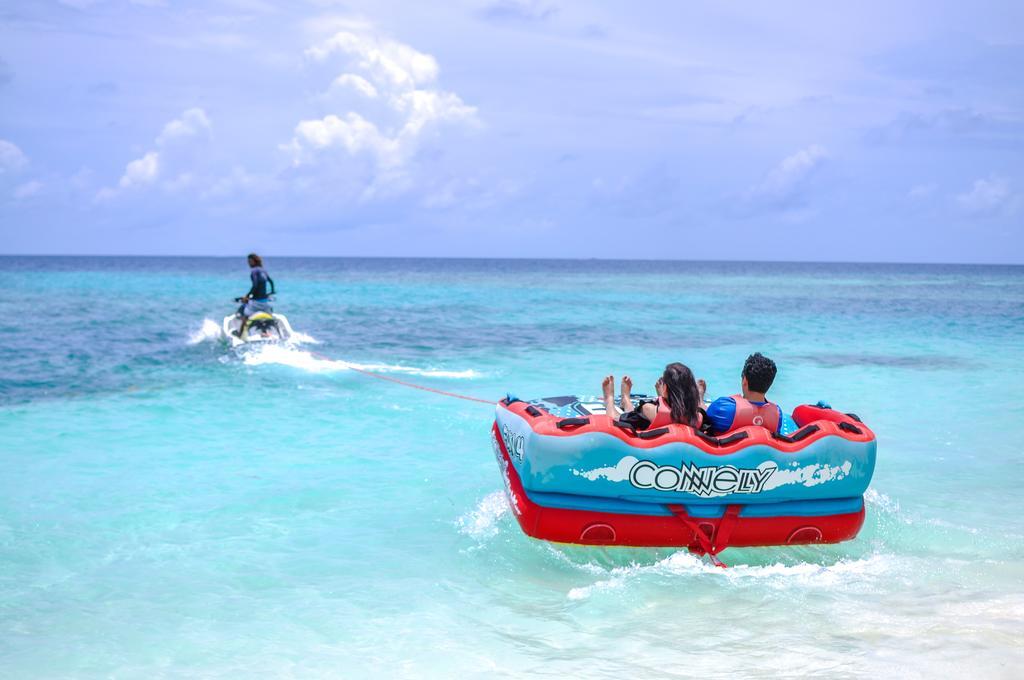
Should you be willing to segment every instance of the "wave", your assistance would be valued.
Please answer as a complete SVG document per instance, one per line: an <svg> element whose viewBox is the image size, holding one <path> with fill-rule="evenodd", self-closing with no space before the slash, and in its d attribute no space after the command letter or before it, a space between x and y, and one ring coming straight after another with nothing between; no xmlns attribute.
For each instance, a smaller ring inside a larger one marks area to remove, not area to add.
<svg viewBox="0 0 1024 680"><path fill-rule="evenodd" d="M292 334L288 340L289 344L320 344L320 341L310 335L293 329Z"/></svg>
<svg viewBox="0 0 1024 680"><path fill-rule="evenodd" d="M570 600L584 600L598 593L619 590L650 579L696 576L718 578L735 585L757 584L761 587L777 588L872 589L879 579L895 569L902 569L894 555L878 552L862 557L841 557L830 562L798 561L779 561L767 564L735 564L728 557L739 558L739 554L729 551L725 557L730 566L724 569L715 565L707 558L696 555L685 549L676 550L662 557L656 556L662 549L613 549L626 554L615 556L630 559L630 563L616 566L601 558L606 556L598 548L586 547L587 558L580 560L571 546L562 546L542 542L537 544L552 559L566 567L588 574L594 582L569 589L566 596ZM511 511L504 490L489 493L478 502L476 506L459 517L455 523L460 533L480 541L497 536Z"/></svg>
<svg viewBox="0 0 1024 680"><path fill-rule="evenodd" d="M212 319L204 318L201 327L190 335L187 341L187 345L195 345L208 342L220 341L223 337L221 325Z"/></svg>
<svg viewBox="0 0 1024 680"><path fill-rule="evenodd" d="M771 587L785 588L795 584L804 587L833 588L840 585L849 586L852 581L865 578L874 581L876 577L893 568L892 556L877 555L854 559L842 559L830 564L820 564L809 562L790 564L777 563L765 565L731 565L725 569L712 565L708 560L685 551L679 551L666 558L649 565L633 565L614 568L607 572L609 577L589 585L572 588L566 596L572 600L586 599L597 592L618 589L639 578L655 576L706 575L722 578L737 584L748 582L765 582ZM593 572L592 565L581 565L588 571Z"/></svg>
<svg viewBox="0 0 1024 680"><path fill-rule="evenodd" d="M510 512L509 502L504 491L496 491L487 495L478 503L477 507L458 518L456 523L460 532L473 538L480 539L492 537L498 533L500 520Z"/></svg>
<svg viewBox="0 0 1024 680"><path fill-rule="evenodd" d="M456 379L470 379L481 377L479 372L472 370L457 371L420 368L395 364L375 363L360 363L330 358L307 350L299 349L299 345L319 345L321 341L306 333L294 330L287 342L258 344L236 348L244 363L251 366L277 364L317 373L356 370L384 373L398 373L417 376ZM211 318L204 318L199 329L190 334L186 344L196 345L208 342L220 342L225 340L221 325Z"/></svg>
<svg viewBox="0 0 1024 680"><path fill-rule="evenodd" d="M241 348L244 363L251 366L273 364L284 365L316 373L327 373L344 371L353 369L383 373L398 373L428 377L463 379L471 379L481 376L478 372L472 370L456 371L427 369L391 364L364 364L326 357L312 352L295 347L291 342L287 344L270 344Z"/></svg>
<svg viewBox="0 0 1024 680"><path fill-rule="evenodd" d="M901 514L900 504L898 500L894 500L885 494L880 492L873 488L869 488L864 494L865 503L880 512L896 516Z"/></svg>

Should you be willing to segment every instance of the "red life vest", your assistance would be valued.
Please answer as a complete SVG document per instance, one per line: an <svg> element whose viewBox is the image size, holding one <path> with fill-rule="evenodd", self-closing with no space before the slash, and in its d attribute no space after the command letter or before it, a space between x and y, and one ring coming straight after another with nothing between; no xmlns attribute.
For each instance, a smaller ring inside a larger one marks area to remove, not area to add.
<svg viewBox="0 0 1024 680"><path fill-rule="evenodd" d="M763 426L771 432L778 431L780 420L780 411L778 406L770 401L760 405L756 405L746 399L741 395L732 395L735 402L735 415L729 431L751 425Z"/></svg>
<svg viewBox="0 0 1024 680"><path fill-rule="evenodd" d="M673 423L671 410L665 399L659 398L656 403L658 411L655 417L652 421L648 429L654 429L666 426ZM698 410L697 417L697 422L694 428L699 428L702 421L702 415Z"/></svg>

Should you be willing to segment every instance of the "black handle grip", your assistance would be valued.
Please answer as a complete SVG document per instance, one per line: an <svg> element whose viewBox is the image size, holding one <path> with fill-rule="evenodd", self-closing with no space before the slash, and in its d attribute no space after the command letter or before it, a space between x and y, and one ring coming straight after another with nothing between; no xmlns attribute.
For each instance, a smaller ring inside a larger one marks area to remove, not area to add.
<svg viewBox="0 0 1024 680"><path fill-rule="evenodd" d="M541 411L531 405L526 407L526 412L533 417L538 417L542 415Z"/></svg>
<svg viewBox="0 0 1024 680"><path fill-rule="evenodd" d="M719 446L719 440L715 437L707 434L695 428L694 433L695 435L705 442L713 446Z"/></svg>
<svg viewBox="0 0 1024 680"><path fill-rule="evenodd" d="M617 419L612 419L612 424L616 427L628 431L635 436L637 433L636 427L631 424Z"/></svg>
<svg viewBox="0 0 1024 680"><path fill-rule="evenodd" d="M559 429L564 429L568 427L582 426L590 423L590 419L587 417L576 417L572 418L568 418L561 420L556 423L556 427Z"/></svg>
<svg viewBox="0 0 1024 680"><path fill-rule="evenodd" d="M665 428L660 428L652 430L639 431L637 435L639 438L647 440L656 438L668 433L670 428Z"/></svg>
<svg viewBox="0 0 1024 680"><path fill-rule="evenodd" d="M820 430L819 426L814 424L810 424L799 430L789 437L794 442L798 442L806 438L812 434Z"/></svg>
<svg viewBox="0 0 1024 680"><path fill-rule="evenodd" d="M858 427L850 423L845 422L841 422L837 424L841 430L855 434L860 435L864 432Z"/></svg>
<svg viewBox="0 0 1024 680"><path fill-rule="evenodd" d="M718 441L719 446L725 446L746 439L750 435L746 432L742 431L741 432L737 432L724 438L720 438Z"/></svg>

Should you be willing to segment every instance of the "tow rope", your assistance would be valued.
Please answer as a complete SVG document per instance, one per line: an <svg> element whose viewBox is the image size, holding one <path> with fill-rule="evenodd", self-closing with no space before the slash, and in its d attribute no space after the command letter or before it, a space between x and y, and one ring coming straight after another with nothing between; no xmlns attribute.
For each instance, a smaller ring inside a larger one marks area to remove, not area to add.
<svg viewBox="0 0 1024 680"><path fill-rule="evenodd" d="M463 400L489 404L495 404L493 401L441 390L405 381L399 379L351 366L348 366L349 369L368 376L402 385L408 387Z"/></svg>
<svg viewBox="0 0 1024 680"><path fill-rule="evenodd" d="M463 400L494 405L494 401L489 400L442 390L402 380L360 368L347 364L348 369L367 376L394 383L408 387ZM315 352L309 352L312 356L325 361L335 361L328 357Z"/></svg>

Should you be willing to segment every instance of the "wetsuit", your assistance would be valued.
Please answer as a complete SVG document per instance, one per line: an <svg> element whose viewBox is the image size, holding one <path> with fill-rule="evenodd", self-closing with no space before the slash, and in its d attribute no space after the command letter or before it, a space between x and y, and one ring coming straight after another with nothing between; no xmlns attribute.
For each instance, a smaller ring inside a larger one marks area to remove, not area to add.
<svg viewBox="0 0 1024 680"><path fill-rule="evenodd" d="M239 311L242 316L250 317L259 312L273 313L272 307L269 301L269 296L267 288L268 282L272 283L270 278L266 271L261 267L252 267L250 274L252 284L248 293L249 301L242 306Z"/></svg>
<svg viewBox="0 0 1024 680"><path fill-rule="evenodd" d="M261 267L251 267L250 277L252 282L252 286L247 294L250 299L260 302L264 302L268 301L267 285L269 277L266 271Z"/></svg>

